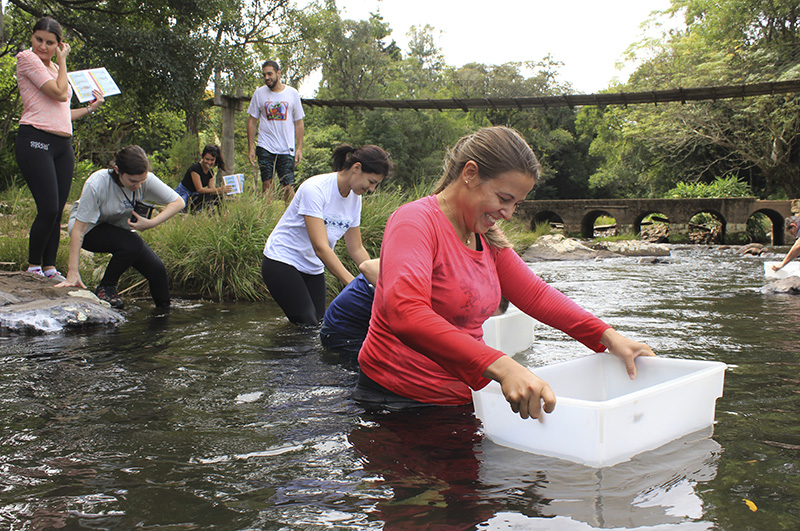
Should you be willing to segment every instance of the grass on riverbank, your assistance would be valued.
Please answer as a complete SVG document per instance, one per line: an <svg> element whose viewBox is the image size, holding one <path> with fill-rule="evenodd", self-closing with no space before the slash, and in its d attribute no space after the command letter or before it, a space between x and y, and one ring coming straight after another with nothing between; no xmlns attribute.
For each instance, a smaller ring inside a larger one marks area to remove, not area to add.
<svg viewBox="0 0 800 531"><path fill-rule="evenodd" d="M248 189L242 195L221 202L219 208L193 214L180 214L141 235L166 265L173 294L182 297L199 297L216 300L266 300L269 296L260 274L263 248L267 238L284 211L283 201L268 202L257 191ZM26 187L5 191L0 198L0 236L0 261L5 264L4 269L23 270L27 267L28 233L36 212L35 205ZM430 194L430 189L417 189L410 192L402 192L388 187L364 196L361 224L362 240L370 256L378 257L386 220L402 204ZM549 232L548 224L529 232L522 222L515 219L501 226L518 252L523 251L542 234ZM80 266L81 277L91 289L98 284L111 255L83 252ZM125 273L120 281L119 290L132 289L131 295L148 296L147 286L139 273L131 269ZM65 230L70 208L68 204L62 219L62 237L57 260L57 267L66 274L69 240ZM355 274L359 271L349 258L343 240L335 248L344 264ZM335 296L342 286L332 275L327 274L329 297Z"/></svg>

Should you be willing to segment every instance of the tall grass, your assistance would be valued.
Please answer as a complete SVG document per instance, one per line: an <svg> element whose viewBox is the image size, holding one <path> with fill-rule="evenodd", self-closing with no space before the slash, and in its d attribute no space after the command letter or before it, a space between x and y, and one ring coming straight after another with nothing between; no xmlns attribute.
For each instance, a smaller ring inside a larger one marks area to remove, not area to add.
<svg viewBox="0 0 800 531"><path fill-rule="evenodd" d="M194 214L180 214L153 229L140 233L165 264L170 280L172 293L182 297L201 297L216 300L264 300L270 297L261 277L260 269L264 243L285 209L283 201L277 200L271 203L264 199L258 190L249 189L235 198L221 201L218 209L210 209ZM10 267L22 269L27 265L28 231L37 211L27 186L6 190L0 199L5 205L0 211L0 262L14 262ZM430 187L422 186L409 191L401 191L389 183L375 193L364 195L361 222L362 239L369 256L378 257L386 223L390 215L401 205L429 194ZM82 253L80 265L82 278L92 288L100 279L111 255ZM541 234L529 231L523 222L513 219L501 227L518 252L526 248ZM130 268L123 276L119 284L120 291L134 286L133 294L147 296L147 286L138 272ZM66 273L69 238L63 231L56 265ZM343 264L356 275L357 267L348 256L344 242L340 240L335 249ZM337 279L327 272L329 297L335 296L342 287ZM63 221L67 222L69 211L65 209ZM548 227L539 230L550 232Z"/></svg>
<svg viewBox="0 0 800 531"><path fill-rule="evenodd" d="M261 278L260 270L263 248L267 238L283 212L283 202L268 202L259 194L246 194L222 202L217 209L211 208L195 214L180 214L156 228L143 234L149 244L166 265L171 282L173 291L186 295L204 297L219 300L263 300L268 298L268 292Z"/></svg>

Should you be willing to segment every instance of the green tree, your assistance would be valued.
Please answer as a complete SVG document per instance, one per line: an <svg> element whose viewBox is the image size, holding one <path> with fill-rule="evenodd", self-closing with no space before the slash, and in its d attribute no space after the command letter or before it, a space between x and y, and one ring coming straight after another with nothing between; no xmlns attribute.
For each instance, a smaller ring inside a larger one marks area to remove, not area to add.
<svg viewBox="0 0 800 531"><path fill-rule="evenodd" d="M662 194L679 182L713 182L717 176L731 174L745 179L759 195L797 197L800 193L800 100L797 95L775 95L743 99L598 110L583 110L579 121L586 135L593 126L595 134L590 153L602 163L590 179L592 187L636 194ZM631 47L628 58L647 57L626 84L613 90L638 91L683 87L778 81L800 77L800 8L795 1L725 0L674 0L666 14L683 17L686 28L668 33L659 41L648 40Z"/></svg>

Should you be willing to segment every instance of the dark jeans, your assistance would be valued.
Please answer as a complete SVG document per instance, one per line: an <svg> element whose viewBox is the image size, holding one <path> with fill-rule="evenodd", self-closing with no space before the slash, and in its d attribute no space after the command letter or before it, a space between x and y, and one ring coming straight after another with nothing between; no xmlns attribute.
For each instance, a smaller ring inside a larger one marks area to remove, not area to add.
<svg viewBox="0 0 800 531"><path fill-rule="evenodd" d="M287 154L274 154L257 145L256 151L260 172L262 182L271 180L276 172L283 186L293 185L294 181L294 156Z"/></svg>
<svg viewBox="0 0 800 531"><path fill-rule="evenodd" d="M170 305L169 284L166 269L162 261L144 241L138 233L108 224L100 223L85 234L82 247L88 251L109 253L113 254L100 285L116 287L122 274L132 266L148 280L151 295L157 307L166 307Z"/></svg>
<svg viewBox="0 0 800 531"><path fill-rule="evenodd" d="M320 332L320 339L323 346L328 350L357 355L366 337L360 337L356 338L339 333L332 330L323 323Z"/></svg>
<svg viewBox="0 0 800 531"><path fill-rule="evenodd" d="M71 138L48 133L27 125L21 125L18 130L15 147L17 163L31 192L37 207L37 215L30 229L29 242L29 263L33 265L55 266L60 236L60 228L62 213L70 191L74 170L74 154Z"/></svg>
<svg viewBox="0 0 800 531"><path fill-rule="evenodd" d="M262 277L272 297L292 323L300 325L317 325L323 319L325 308L326 286L324 273L313 275L302 273L292 266L269 258L265 256L262 262Z"/></svg>

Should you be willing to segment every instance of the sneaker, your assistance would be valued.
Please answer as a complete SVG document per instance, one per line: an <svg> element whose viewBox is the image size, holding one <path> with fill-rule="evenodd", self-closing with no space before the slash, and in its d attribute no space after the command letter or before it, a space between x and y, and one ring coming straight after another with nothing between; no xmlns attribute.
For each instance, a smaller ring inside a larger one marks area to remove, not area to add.
<svg viewBox="0 0 800 531"><path fill-rule="evenodd" d="M95 293L99 300L108 302L112 308L121 309L124 307L124 301L119 296L115 286L105 286L101 285L96 288Z"/></svg>
<svg viewBox="0 0 800 531"><path fill-rule="evenodd" d="M49 269L47 270L43 270L43 273L46 278L59 282L67 281L66 279L58 270L54 269Z"/></svg>
<svg viewBox="0 0 800 531"><path fill-rule="evenodd" d="M27 272L38 276L45 276L45 275L41 267L33 267L27 269Z"/></svg>

